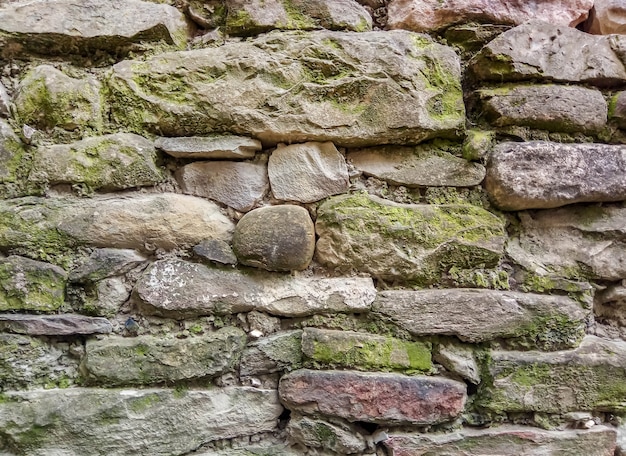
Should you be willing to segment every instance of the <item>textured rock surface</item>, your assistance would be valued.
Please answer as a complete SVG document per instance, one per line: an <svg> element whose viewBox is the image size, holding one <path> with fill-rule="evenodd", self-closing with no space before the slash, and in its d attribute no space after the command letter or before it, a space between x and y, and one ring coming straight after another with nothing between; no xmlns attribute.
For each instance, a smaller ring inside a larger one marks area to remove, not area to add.
<svg viewBox="0 0 626 456"><path fill-rule="evenodd" d="M105 248L101 249L93 249L89 256L76 262L69 275L70 282L89 283L99 281L108 277L122 275L127 273L143 264L148 260L147 257L133 250L127 249L116 249Z"/></svg>
<svg viewBox="0 0 626 456"><path fill-rule="evenodd" d="M456 157L444 149L434 146L427 145L413 147L389 146L375 147L352 151L347 155L347 159L360 171L369 176L373 176L393 184L410 187L443 186L465 187L479 185L485 176L485 169L481 164L470 163L463 159Z"/></svg>
<svg viewBox="0 0 626 456"><path fill-rule="evenodd" d="M246 376L261 375L284 371L294 370L301 367L302 359L301 341L302 337L302 331L298 330L294 331L286 331L276 333L249 344L244 351L241 359L240 376Z"/></svg>
<svg viewBox="0 0 626 456"><path fill-rule="evenodd" d="M215 263L235 265L237 264L237 259L232 250L231 246L226 242L214 239L207 240L204 240L194 247L193 250L194 254L198 257Z"/></svg>
<svg viewBox="0 0 626 456"><path fill-rule="evenodd" d="M8 123L0 118L0 182L15 182L18 178L17 174L21 168L25 166L24 151L19 139Z"/></svg>
<svg viewBox="0 0 626 456"><path fill-rule="evenodd" d="M43 146L37 149L28 180L40 183L59 184L67 183L71 184L82 183L92 189L119 190L128 188L154 185L164 180L163 172L156 166L156 151L152 143L143 137L134 134L119 133L110 135L89 138L70 144Z"/></svg>
<svg viewBox="0 0 626 456"><path fill-rule="evenodd" d="M308 142L303 144L279 145L269 158L268 170L273 196L281 200L308 203L318 201L329 196L346 192L349 186L349 178L345 159L331 142L323 143Z"/></svg>
<svg viewBox="0 0 626 456"><path fill-rule="evenodd" d="M270 431L276 427L276 421L282 410L275 391L241 387L232 387L208 390L191 390L180 393L165 389L122 390L92 389L41 390L11 394L0 406L0 428L4 429L4 441L18 452L28 454L51 454L56 453L90 455L125 455L129 454L162 456L188 453L209 441Z"/></svg>
<svg viewBox="0 0 626 456"><path fill-rule="evenodd" d="M432 358L447 369L472 383L478 385L481 381L480 369L477 362L473 351L470 347L451 342L439 343Z"/></svg>
<svg viewBox="0 0 626 456"><path fill-rule="evenodd" d="M626 326L626 281L622 281L621 283L612 285L608 287L597 295L594 305L594 313L597 319L603 322L608 322L622 326Z"/></svg>
<svg viewBox="0 0 626 456"><path fill-rule="evenodd" d="M183 316L226 314L256 310L279 316L302 316L332 312L367 312L375 296L376 291L370 278L300 278L277 274L232 271L212 268L179 260L165 260L156 262L148 268L137 284L136 291L146 307L146 311L158 314L171 314Z"/></svg>
<svg viewBox="0 0 626 456"><path fill-rule="evenodd" d="M315 228L307 210L301 207L292 205L284 205L259 208L245 215L237 224L233 238L233 250L240 263L250 266L258 267L272 271L280 271L301 270L306 268L312 260L315 248Z"/></svg>
<svg viewBox="0 0 626 456"><path fill-rule="evenodd" d="M115 65L109 82L113 102L120 104L113 112L113 119L138 131L148 129L169 136L179 136L223 132L253 136L268 144L314 141L330 141L343 146L362 146L380 143L413 143L434 137L452 135L465 124L460 79L459 61L453 50L435 43L425 36L403 32L347 34L336 32L320 32L271 34L248 41L228 43L221 47L162 54L144 61L126 61Z"/></svg>
<svg viewBox="0 0 626 456"><path fill-rule="evenodd" d="M551 431L519 426L499 426L490 429L482 430L465 429L451 434L409 434L393 433L383 444L389 451L390 456L405 456L437 454L451 456L514 455L518 456L555 455L561 454L566 455L584 454L590 456L613 456L615 449L616 430L607 426L598 426L588 430Z"/></svg>
<svg viewBox="0 0 626 456"><path fill-rule="evenodd" d="M443 271L454 265L470 268L479 264L495 264L501 256L504 242L504 223L494 215L478 207L467 205L419 205L399 204L368 195L358 194L330 198L319 207L315 230L319 237L316 254L321 263L345 271L352 269L367 272L378 278L410 282L433 283Z"/></svg>
<svg viewBox="0 0 626 456"><path fill-rule="evenodd" d="M321 448L341 454L352 454L361 452L366 450L367 444L366 437L354 427L347 424L339 425L320 419L297 415L291 417L287 430L289 434L290 438L303 445L307 448Z"/></svg>
<svg viewBox="0 0 626 456"><path fill-rule="evenodd" d="M220 161L213 162L196 162L184 166L177 171L176 178L184 193L207 198L220 202L242 212L248 211L261 201L268 189L269 185L266 167L262 164Z"/></svg>
<svg viewBox="0 0 626 456"><path fill-rule="evenodd" d="M585 30L589 33L597 35L620 34L626 34L626 7L622 1L618 0L595 0L589 19L585 25Z"/></svg>
<svg viewBox="0 0 626 456"><path fill-rule="evenodd" d="M491 90L485 89L478 92L482 100L482 111L487 119L495 126L503 126L518 125L551 131L594 134L599 132L606 126L608 107L603 95L599 90L576 87L549 85L532 85L528 86L515 86Z"/></svg>
<svg viewBox="0 0 626 456"><path fill-rule="evenodd" d="M626 129L626 91L621 91L623 92L619 92L612 98L610 106L610 118L616 122L619 128Z"/></svg>
<svg viewBox="0 0 626 456"><path fill-rule="evenodd" d="M575 0L564 3L559 0L532 0L526 1L484 0L391 0L389 4L388 24L391 29L406 29L421 32L437 30L456 24L466 22L482 22L492 24L503 24L518 25L533 19L539 19L557 25L573 27L586 19L589 11L593 5L593 0Z"/></svg>
<svg viewBox="0 0 626 456"><path fill-rule="evenodd" d="M6 332L10 332L19 334L51 336L79 335L102 334L110 333L112 329L111 323L105 318L97 318L83 316L74 314L42 315L0 314L0 329Z"/></svg>
<svg viewBox="0 0 626 456"><path fill-rule="evenodd" d="M499 82L538 79L585 83L601 86L623 84L626 80L626 72L620 50L626 46L625 38L621 36L610 37L590 35L572 28L534 21L517 27L502 34L485 46L472 62L471 70L479 79Z"/></svg>
<svg viewBox="0 0 626 456"><path fill-rule="evenodd" d="M380 291L374 303L372 311L391 318L399 325L416 336L433 335L454 335L465 341L478 342L501 338L519 338L540 347L554 349L577 346L585 333L585 319L588 314L576 301L565 296L554 296L504 291L469 289L444 289L415 291L395 290Z"/></svg>
<svg viewBox="0 0 626 456"><path fill-rule="evenodd" d="M279 387L280 398L288 409L339 417L352 421L363 421L384 424L434 424L452 420L462 411L466 398L466 387L462 383L442 378L375 373L362 373L350 371L323 371L299 370L282 377Z"/></svg>
<svg viewBox="0 0 626 456"><path fill-rule="evenodd" d="M0 117L9 117L10 113L11 99L4 85L0 81Z"/></svg>
<svg viewBox="0 0 626 456"><path fill-rule="evenodd" d="M262 146L260 141L250 138L232 135L225 135L221 136L197 137L185 137L171 138L161 137L156 140L155 146L170 155L178 158L191 159L205 158L206 159L240 159L253 158L256 152L261 150Z"/></svg>
<svg viewBox="0 0 626 456"><path fill-rule="evenodd" d="M502 143L496 146L489 159L485 186L491 198L497 206L505 210L519 210L535 208L552 208L574 203L589 202L621 201L626 199L626 146L601 144L565 144L538 141L521 143Z"/></svg>

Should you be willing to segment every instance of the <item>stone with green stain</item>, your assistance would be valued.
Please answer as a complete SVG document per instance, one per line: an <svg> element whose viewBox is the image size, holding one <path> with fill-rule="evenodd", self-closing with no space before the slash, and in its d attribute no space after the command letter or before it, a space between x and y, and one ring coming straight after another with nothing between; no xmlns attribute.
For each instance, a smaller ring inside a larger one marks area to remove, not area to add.
<svg viewBox="0 0 626 456"><path fill-rule="evenodd" d="M472 130L468 130L466 138L462 146L462 155L467 160L481 160L487 156L495 144L496 137L494 131Z"/></svg>
<svg viewBox="0 0 626 456"><path fill-rule="evenodd" d="M302 340L302 350L305 356L314 363L324 366L343 367L361 370L397 370L428 371L432 368L431 353L431 344L424 342L412 342L378 335L348 331L327 330L311 328L306 328L303 333Z"/></svg>
<svg viewBox="0 0 626 456"><path fill-rule="evenodd" d="M8 122L0 119L0 183L12 183L19 182L25 175L28 171L30 163L26 156L26 152L23 145L18 137L14 132Z"/></svg>
<svg viewBox="0 0 626 456"><path fill-rule="evenodd" d="M439 280L441 274L453 267L466 268L495 266L501 257L506 237L503 220L480 207L467 204L427 205L400 204L365 194L352 194L330 198L319 207L316 228L319 238L316 250L317 259L324 265L346 272L352 270L366 272L381 279L416 284L431 284Z"/></svg>
<svg viewBox="0 0 626 456"><path fill-rule="evenodd" d="M319 418L297 414L290 418L287 430L289 437L307 448L319 448L331 451L340 454L349 454L360 453L366 450L367 446L367 442L363 432L354 425L337 419L335 423Z"/></svg>
<svg viewBox="0 0 626 456"><path fill-rule="evenodd" d="M240 376L248 376L263 375L277 372L294 370L300 368L303 360L302 349L302 330L279 332L260 339L249 344L244 351L241 359L240 372Z"/></svg>

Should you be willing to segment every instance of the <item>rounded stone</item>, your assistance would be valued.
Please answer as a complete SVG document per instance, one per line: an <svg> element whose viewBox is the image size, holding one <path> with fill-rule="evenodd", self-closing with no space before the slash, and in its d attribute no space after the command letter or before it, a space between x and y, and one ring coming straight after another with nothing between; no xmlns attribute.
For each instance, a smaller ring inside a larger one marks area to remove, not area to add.
<svg viewBox="0 0 626 456"><path fill-rule="evenodd" d="M283 205L259 208L252 211L243 216L236 226L233 242L233 249L240 263L273 271L280 271L303 270L308 266L313 256L315 245L315 235L313 223L306 209L293 205Z"/></svg>

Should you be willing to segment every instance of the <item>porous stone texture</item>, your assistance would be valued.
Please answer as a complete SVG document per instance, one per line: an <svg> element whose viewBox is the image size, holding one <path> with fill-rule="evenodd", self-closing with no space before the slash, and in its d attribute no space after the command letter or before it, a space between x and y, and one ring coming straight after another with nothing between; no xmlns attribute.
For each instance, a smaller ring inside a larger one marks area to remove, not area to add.
<svg viewBox="0 0 626 456"><path fill-rule="evenodd" d="M304 369L287 374L280 379L279 392L282 403L290 410L303 412L307 414L318 413L328 416L336 416L352 421L362 421L389 425L416 424L423 425L440 423L453 420L463 409L466 399L466 387L462 383L440 377L406 376L397 374L367 373L348 371L316 371Z"/></svg>
<svg viewBox="0 0 626 456"><path fill-rule="evenodd" d="M84 54L100 50L116 53L127 53L130 45L135 43L163 41L180 46L185 45L187 38L187 25L182 14L172 6L137 0L85 0L78 4L69 0L45 0L37 2L26 2L4 5L0 10L0 44L6 47L12 47L15 53L23 51L51 55Z"/></svg>
<svg viewBox="0 0 626 456"><path fill-rule="evenodd" d="M492 124L499 127L516 125L551 131L566 132L584 132L588 134L598 134L606 125L608 109L606 100L600 90L577 87L552 85L513 86L501 88L479 90L478 94L482 101L481 111Z"/></svg>
<svg viewBox="0 0 626 456"><path fill-rule="evenodd" d="M271 34L240 42L230 42L220 47L162 54L145 60L120 62L114 66L108 84L111 94L113 120L140 132L146 129L170 136L183 136L225 132L255 137L267 145L283 142L330 141L342 146L364 146L382 143L415 143L429 138L455 135L465 124L458 58L452 49L435 43L427 36L403 32L346 34L338 32L316 32Z"/></svg>
<svg viewBox="0 0 626 456"><path fill-rule="evenodd" d="M184 193L207 198L217 201L231 207L240 212L247 212L262 200L269 187L267 171L265 165L245 162L213 161L191 163L180 168L176 174L176 178Z"/></svg>
<svg viewBox="0 0 626 456"><path fill-rule="evenodd" d="M316 257L322 264L344 271L354 270L366 272L378 278L405 282L432 283L438 279L440 275L454 264L460 267L470 268L479 264L494 265L499 261L504 245L504 224L501 219L479 207L468 205L424 205L400 204L365 194L331 197L319 207L315 230L319 237L316 249Z"/></svg>
<svg viewBox="0 0 626 456"><path fill-rule="evenodd" d="M491 198L498 207L505 210L519 210L541 208L552 208L575 203L586 202L619 201L626 199L626 146L601 144L564 144L541 141L532 141L521 143L504 142L495 147L489 158L485 186Z"/></svg>
<svg viewBox="0 0 626 456"><path fill-rule="evenodd" d="M269 374L277 372L288 371L300 368L302 364L302 331L296 330L294 331L282 331L260 339L249 344L244 351L241 359L240 376L249 376Z"/></svg>
<svg viewBox="0 0 626 456"><path fill-rule="evenodd" d="M87 296L81 310L92 315L107 317L114 317L120 310L123 304L127 303L131 294L132 288L123 277L113 277L98 281L95 285L95 297Z"/></svg>
<svg viewBox="0 0 626 456"><path fill-rule="evenodd" d="M151 141L134 134L119 133L105 136L88 138L74 143L39 147L36 151L28 179L32 182L54 184L77 183L87 185L90 189L117 190L145 186L153 186L165 179L163 172L156 164L156 151Z"/></svg>
<svg viewBox="0 0 626 456"><path fill-rule="evenodd" d="M0 117L4 117L6 118L10 116L11 99L4 85L0 81Z"/></svg>
<svg viewBox="0 0 626 456"><path fill-rule="evenodd" d="M366 437L354 426L347 423L335 424L325 420L301 415L296 415L291 417L287 428L290 438L303 445L307 448L319 448L324 449L341 454L350 454L359 453L367 449L367 444Z"/></svg>
<svg viewBox="0 0 626 456"><path fill-rule="evenodd" d="M30 71L20 83L14 101L17 116L21 122L40 129L50 129L57 127L67 130L86 129L100 130L103 126L103 106L100 93L102 89L101 84L95 77L89 76L82 79L72 78L61 71L50 65L41 65ZM0 24L7 25L2 19L2 11L0 8ZM55 2L47 2L49 6Z"/></svg>
<svg viewBox="0 0 626 456"><path fill-rule="evenodd" d="M0 406L0 428L4 429L4 441L22 454L51 454L61 451L66 454L97 455L125 455L129 454L162 456L189 453L205 443L220 439L257 434L275 429L277 420L283 409L278 401L276 391L243 387L227 387L208 390L189 390L180 392L164 389L123 390L118 389L78 388L59 390L40 390L11 393Z"/></svg>
<svg viewBox="0 0 626 456"><path fill-rule="evenodd" d="M550 413L560 413L582 410L595 410L615 412L623 412L626 398L626 383L625 379L626 361L625 354L626 342L604 340L594 336L586 336L580 347L575 350L549 353L492 351L489 372L493 379L492 387L486 388L480 404L494 411L530 411Z"/></svg>
<svg viewBox="0 0 626 456"><path fill-rule="evenodd" d="M19 169L25 166L24 151L20 140L6 121L0 119L0 183L11 182L17 181Z"/></svg>
<svg viewBox="0 0 626 456"><path fill-rule="evenodd" d="M4 314L0 314L0 329L6 332L29 335L44 336L90 335L93 334L106 334L112 332L112 325L106 318L89 317L73 314L44 315Z"/></svg>
<svg viewBox="0 0 626 456"><path fill-rule="evenodd" d="M184 137L170 138L164 137L158 138L155 142L155 146L170 155L177 158L192 159L242 159L253 158L257 152L263 148L261 142L255 139L233 135L222 135L220 136L196 137Z"/></svg>
<svg viewBox="0 0 626 456"><path fill-rule="evenodd" d="M129 338L114 336L99 340L89 340L86 345L86 356L82 365L89 373L93 382L103 385L112 386L142 384L169 383L185 379L213 377L233 370L240 358L246 341L245 333L240 328L226 327L211 334L183 339L156 337L147 335Z"/></svg>
<svg viewBox="0 0 626 456"><path fill-rule="evenodd" d="M379 292L373 305L373 312L392 319L397 324L415 336L438 335L454 335L467 342L479 342L501 338L520 338L519 342L547 349L557 349L577 346L585 334L585 320L589 312L583 309L578 302L566 296L557 296L494 290L465 289L413 290L389 290Z"/></svg>
<svg viewBox="0 0 626 456"><path fill-rule="evenodd" d="M471 163L448 152L445 147L439 147L435 145L421 145L416 147L384 146L355 150L348 153L347 158L354 167L368 176L373 176L393 184L414 187L445 186L464 187L479 185L485 176L485 168L481 164Z"/></svg>
<svg viewBox="0 0 626 456"><path fill-rule="evenodd" d="M594 310L597 320L621 326L626 326L626 280L620 283L612 285L597 294L594 305Z"/></svg>
<svg viewBox="0 0 626 456"><path fill-rule="evenodd" d="M428 434L394 433L383 443L391 456L406 456L438 454L449 456L475 456L507 454L522 456L535 456L539 454L583 454L591 456L613 456L616 445L616 433L613 428L606 426L595 426L588 430L576 430L554 431L518 426L499 426L483 430L467 429L449 434L426 433Z"/></svg>
<svg viewBox="0 0 626 456"><path fill-rule="evenodd" d="M194 254L198 257L218 264L235 265L237 264L237 259L230 245L224 241L213 239L204 240L194 247L193 250Z"/></svg>
<svg viewBox="0 0 626 456"><path fill-rule="evenodd" d="M595 0L593 7L590 12L589 20L585 24L584 30L589 33L596 35L626 34L626 7L622 1L618 0Z"/></svg>
<svg viewBox="0 0 626 456"><path fill-rule="evenodd" d="M288 205L259 208L245 215L237 224L233 238L233 250L240 263L272 271L304 270L312 260L315 248L315 228L307 210L299 206Z"/></svg>
<svg viewBox="0 0 626 456"><path fill-rule="evenodd" d="M481 381L480 368L478 364L473 350L467 346L452 342L438 343L436 349L433 355L433 359L447 369L472 383L478 385Z"/></svg>
<svg viewBox="0 0 626 456"><path fill-rule="evenodd" d="M429 343L412 342L400 340L395 338L350 331L330 330L311 328L305 328L302 337L302 353L316 364L335 367L343 367L362 370L402 369L407 370L428 371L432 368L431 355L431 347Z"/></svg>
<svg viewBox="0 0 626 456"><path fill-rule="evenodd" d="M307 203L314 202L333 195L347 192L349 185L348 169L343 156L331 142L321 143L308 142L303 144L279 145L269 158L268 171L273 196L281 200Z"/></svg>
<svg viewBox="0 0 626 456"><path fill-rule="evenodd" d="M367 312L377 293L370 278L345 278L291 277L281 274L272 274L260 272L244 272L212 268L179 260L162 260L154 263L148 268L139 280L135 290L145 307L145 312L156 314L165 314L181 316L222 315L255 310L285 317L303 316L333 312Z"/></svg>
<svg viewBox="0 0 626 456"><path fill-rule="evenodd" d="M624 66L624 50L626 43L624 36L593 36L569 27L536 21L532 21L514 28L500 35L484 47L471 62L471 71L480 80L500 82L537 79L576 83L586 83L602 87L623 84L626 80L626 70Z"/></svg>
<svg viewBox="0 0 626 456"><path fill-rule="evenodd" d="M76 261L69 275L70 282L87 283L93 283L109 277L123 275L144 264L149 259L144 255L129 249L119 249L104 248L100 249L93 249L89 256Z"/></svg>
<svg viewBox="0 0 626 456"><path fill-rule="evenodd" d="M455 24L466 22L479 22L493 24L499 24L518 25L534 19L545 21L555 25L574 27L585 20L594 3L593 0L575 0L564 3L559 0L550 0L546 1L534 0L526 1L486 0L390 0L388 9L388 26L392 29L405 29L420 32L427 32L440 30Z"/></svg>

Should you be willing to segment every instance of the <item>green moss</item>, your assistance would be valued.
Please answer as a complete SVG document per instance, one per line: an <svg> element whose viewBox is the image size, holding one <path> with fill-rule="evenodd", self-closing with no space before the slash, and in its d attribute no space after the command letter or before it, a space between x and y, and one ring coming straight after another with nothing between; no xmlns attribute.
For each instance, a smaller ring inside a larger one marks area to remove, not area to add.
<svg viewBox="0 0 626 456"><path fill-rule="evenodd" d="M545 276L541 276L532 274L526 276L524 281L522 285L522 290L526 292L534 292L543 293L552 290L556 288L556 284L553 278Z"/></svg>
<svg viewBox="0 0 626 456"><path fill-rule="evenodd" d="M371 30L371 28L366 18L362 16L354 29L357 32L363 32Z"/></svg>
<svg viewBox="0 0 626 456"><path fill-rule="evenodd" d="M510 278L507 272L503 270L491 269L462 269L454 266L447 272L454 286L458 287L481 288L501 290L509 290L510 286L509 282Z"/></svg>
<svg viewBox="0 0 626 456"><path fill-rule="evenodd" d="M560 350L577 347L580 343L585 335L585 326L584 322L577 320L571 320L565 316L561 315L551 315L549 316L535 317L531 323L520 327L517 332L517 336L511 339L509 343L517 348L549 350L548 351Z"/></svg>
<svg viewBox="0 0 626 456"><path fill-rule="evenodd" d="M154 393L146 394L139 398L134 398L129 401L129 406L132 411L136 413L140 413L153 406L161 402L161 399L158 394Z"/></svg>
<svg viewBox="0 0 626 456"><path fill-rule="evenodd" d="M439 60L431 58L427 56L422 56L425 66L421 71L426 88L429 91L434 95L428 101L427 109L430 115L434 118L440 120L447 120L456 123L465 118L465 107L463 101L463 92L461 86L460 78L451 71L442 66Z"/></svg>
<svg viewBox="0 0 626 456"><path fill-rule="evenodd" d="M35 268L6 261L0 263L0 306L0 310L27 310L45 312L50 312L59 309L64 303L65 279L56 271L44 268Z"/></svg>
<svg viewBox="0 0 626 456"><path fill-rule="evenodd" d="M306 30L310 29L317 28L317 23L302 10L295 5L291 0L282 0L283 6L288 17L286 28L298 30Z"/></svg>
<svg viewBox="0 0 626 456"><path fill-rule="evenodd" d="M336 445L337 441L337 436L333 429L329 426L320 422L314 424L313 433L318 441L326 448L332 448Z"/></svg>

